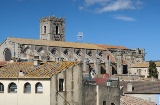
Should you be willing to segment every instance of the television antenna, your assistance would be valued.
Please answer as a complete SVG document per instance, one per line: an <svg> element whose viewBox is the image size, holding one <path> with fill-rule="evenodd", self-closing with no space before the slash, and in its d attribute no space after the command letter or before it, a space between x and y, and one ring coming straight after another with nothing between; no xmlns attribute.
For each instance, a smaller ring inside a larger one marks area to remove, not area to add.
<svg viewBox="0 0 160 105"><path fill-rule="evenodd" d="M78 32L77 36L77 40L83 40L83 32Z"/></svg>

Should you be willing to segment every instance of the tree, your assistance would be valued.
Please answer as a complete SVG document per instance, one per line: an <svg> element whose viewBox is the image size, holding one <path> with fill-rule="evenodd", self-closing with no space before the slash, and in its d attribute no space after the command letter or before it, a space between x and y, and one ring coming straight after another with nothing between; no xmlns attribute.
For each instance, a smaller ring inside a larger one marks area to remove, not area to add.
<svg viewBox="0 0 160 105"><path fill-rule="evenodd" d="M149 69L148 67L149 74L149 78L153 77L152 76L156 78L158 78L158 73L155 62L151 60L150 62L149 60Z"/></svg>

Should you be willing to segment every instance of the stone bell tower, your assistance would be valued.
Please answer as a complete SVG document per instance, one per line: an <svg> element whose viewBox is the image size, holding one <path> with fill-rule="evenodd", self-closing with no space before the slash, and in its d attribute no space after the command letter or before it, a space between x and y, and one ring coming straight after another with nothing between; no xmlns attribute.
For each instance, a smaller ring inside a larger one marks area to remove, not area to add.
<svg viewBox="0 0 160 105"><path fill-rule="evenodd" d="M63 18L59 18L52 16L48 17L42 18L40 20L40 38L41 40L45 40L60 41L65 41L65 19Z"/></svg>

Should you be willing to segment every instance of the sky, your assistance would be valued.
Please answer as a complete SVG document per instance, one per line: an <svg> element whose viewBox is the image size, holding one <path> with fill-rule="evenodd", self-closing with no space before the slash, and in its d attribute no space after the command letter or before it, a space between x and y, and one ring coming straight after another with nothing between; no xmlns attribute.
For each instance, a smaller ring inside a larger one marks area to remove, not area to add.
<svg viewBox="0 0 160 105"><path fill-rule="evenodd" d="M144 48L146 53L146 61L153 60L160 60L160 0L0 0L0 44L8 37L23 38L35 39L39 39L40 28L39 27L39 19L45 17L50 16L61 17L65 18L66 22L66 30L65 28L66 36L66 41L73 42L78 42L98 44L104 44L111 45L124 46L130 49ZM83 32L83 40L77 40L77 36L79 32Z"/></svg>

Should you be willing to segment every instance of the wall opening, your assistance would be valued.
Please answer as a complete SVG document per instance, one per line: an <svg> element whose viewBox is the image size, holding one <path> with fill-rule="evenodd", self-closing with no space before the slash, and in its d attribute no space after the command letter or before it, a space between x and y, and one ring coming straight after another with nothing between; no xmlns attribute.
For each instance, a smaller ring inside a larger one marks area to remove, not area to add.
<svg viewBox="0 0 160 105"><path fill-rule="evenodd" d="M7 48L4 52L5 61L10 61L11 59L11 51L8 49Z"/></svg>
<svg viewBox="0 0 160 105"><path fill-rule="evenodd" d="M106 74L106 70L101 66L101 72L100 70L101 74Z"/></svg>
<svg viewBox="0 0 160 105"><path fill-rule="evenodd" d="M46 34L46 26L44 26L44 34Z"/></svg>
<svg viewBox="0 0 160 105"><path fill-rule="evenodd" d="M59 79L59 91L64 91L64 79Z"/></svg>
<svg viewBox="0 0 160 105"><path fill-rule="evenodd" d="M112 66L112 75L117 74L117 70Z"/></svg>
<svg viewBox="0 0 160 105"><path fill-rule="evenodd" d="M1 82L0 84L0 93L3 93L4 91L4 86Z"/></svg>
<svg viewBox="0 0 160 105"><path fill-rule="evenodd" d="M60 27L56 26L56 34L59 34L59 28Z"/></svg>
<svg viewBox="0 0 160 105"><path fill-rule="evenodd" d="M103 101L103 105L106 105L106 101Z"/></svg>
<svg viewBox="0 0 160 105"><path fill-rule="evenodd" d="M123 74L127 74L128 72L128 65L123 65Z"/></svg>
<svg viewBox="0 0 160 105"><path fill-rule="evenodd" d="M116 105L113 103L111 103L111 105Z"/></svg>

